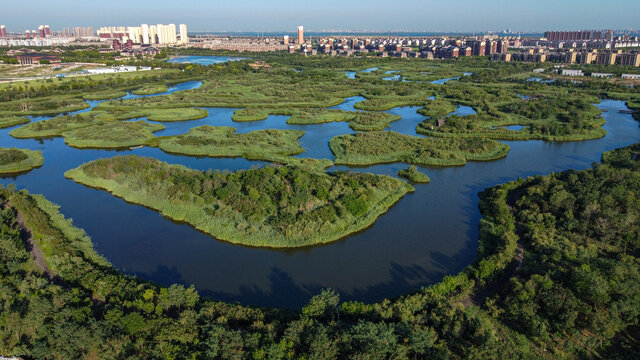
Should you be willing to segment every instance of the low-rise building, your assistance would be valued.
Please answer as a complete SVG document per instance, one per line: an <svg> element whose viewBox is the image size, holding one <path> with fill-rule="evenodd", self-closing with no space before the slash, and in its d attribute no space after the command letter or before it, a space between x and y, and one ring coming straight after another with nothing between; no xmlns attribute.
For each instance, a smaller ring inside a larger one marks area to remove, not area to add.
<svg viewBox="0 0 640 360"><path fill-rule="evenodd" d="M621 77L623 79L629 79L640 80L640 74L622 74Z"/></svg>
<svg viewBox="0 0 640 360"><path fill-rule="evenodd" d="M567 69L563 69L562 71L562 75L567 76L584 76L583 70L577 70Z"/></svg>
<svg viewBox="0 0 640 360"><path fill-rule="evenodd" d="M611 73L592 73L591 75L592 77L607 78L612 78L615 76Z"/></svg>

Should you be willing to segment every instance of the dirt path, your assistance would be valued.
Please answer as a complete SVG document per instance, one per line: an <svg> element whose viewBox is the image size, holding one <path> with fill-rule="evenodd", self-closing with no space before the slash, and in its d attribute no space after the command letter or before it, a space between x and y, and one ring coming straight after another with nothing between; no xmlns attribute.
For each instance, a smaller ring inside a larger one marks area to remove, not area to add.
<svg viewBox="0 0 640 360"><path fill-rule="evenodd" d="M461 302L465 308L472 306L481 306L488 297L492 296L507 285L512 277L514 277L522 265L524 257L524 250L522 238L523 231L522 227L516 221L515 228L515 232L518 237L516 252L512 262L501 277L489 285L481 289L478 289L468 296L462 299ZM507 197L507 207L514 216L514 208L515 202L521 195L520 190L510 191Z"/></svg>

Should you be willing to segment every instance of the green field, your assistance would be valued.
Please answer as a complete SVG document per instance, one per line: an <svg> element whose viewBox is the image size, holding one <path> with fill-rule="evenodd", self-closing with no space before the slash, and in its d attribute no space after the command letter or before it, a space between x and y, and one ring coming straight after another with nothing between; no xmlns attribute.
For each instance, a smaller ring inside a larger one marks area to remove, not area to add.
<svg viewBox="0 0 640 360"><path fill-rule="evenodd" d="M375 131L369 132L337 136L330 140L330 147L336 158L334 163L346 165L369 165L381 163L400 162L421 165L454 166L464 165L468 161L486 161L498 159L506 156L510 146L491 140L470 138L466 139L456 138L438 139L414 137L389 131Z"/></svg>
<svg viewBox="0 0 640 360"><path fill-rule="evenodd" d="M85 185L103 189L128 201L149 207L176 221L183 221L221 240L250 246L279 248L308 246L335 241L369 226L413 187L392 177L355 173L329 173L309 171L304 168L289 166L241 171L235 173L207 172L192 170L180 165L170 165L154 159L126 156L93 161L67 172L65 176Z"/></svg>
<svg viewBox="0 0 640 360"><path fill-rule="evenodd" d="M26 149L4 148L0 148L0 175L5 175L16 174L26 172L43 165L44 161L41 151L34 151Z"/></svg>

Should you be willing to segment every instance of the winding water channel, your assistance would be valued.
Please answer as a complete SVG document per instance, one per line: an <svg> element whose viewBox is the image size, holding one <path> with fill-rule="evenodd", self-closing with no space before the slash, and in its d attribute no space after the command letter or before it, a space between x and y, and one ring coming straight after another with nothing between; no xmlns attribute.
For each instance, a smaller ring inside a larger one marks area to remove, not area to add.
<svg viewBox="0 0 640 360"><path fill-rule="evenodd" d="M603 113L607 136L597 140L578 142L509 141L512 150L505 159L489 162L472 162L462 167L420 167L432 179L430 184L415 186L415 192L406 196L367 230L329 245L291 250L277 250L250 248L218 241L184 224L173 223L152 210L130 204L103 191L91 189L64 178L65 171L95 159L131 153L198 169L247 169L264 163L236 158L213 159L171 155L154 148L142 148L129 151L81 150L66 146L62 138L35 140L17 140L8 135L15 127L0 130L0 146L25 148L43 151L45 162L42 167L20 176L0 179L1 184L15 184L34 193L40 193L61 206L61 211L92 237L96 250L122 271L165 285L176 283L194 284L201 294L221 300L259 305L293 307L302 305L322 288L330 287L340 292L342 300L377 301L385 297L394 296L437 282L445 275L457 273L474 260L477 249L478 225L480 218L477 193L485 188L521 177L589 167L606 151L640 141L640 128L630 115L617 112L627 108L622 101L603 100L598 106L609 111ZM264 121L235 123L231 119L234 109L209 108L209 116L204 119L184 122L161 123L167 127L156 135L185 134L190 128L202 125L233 126L239 133L268 128L306 130L300 142L306 151L298 156L334 159L327 142L332 136L353 132L345 122L314 125L287 125L285 116L270 116ZM416 113L416 107L399 107L388 112L403 116L388 129L415 136L415 126L425 118ZM398 163L361 168L333 167L328 170L350 170L392 175L408 165ZM364 98L353 97L334 108L353 111L353 105ZM200 86L200 82L189 82L169 88L169 92L191 89ZM473 109L461 107L455 111L461 116L472 113ZM48 117L32 117L37 122Z"/></svg>

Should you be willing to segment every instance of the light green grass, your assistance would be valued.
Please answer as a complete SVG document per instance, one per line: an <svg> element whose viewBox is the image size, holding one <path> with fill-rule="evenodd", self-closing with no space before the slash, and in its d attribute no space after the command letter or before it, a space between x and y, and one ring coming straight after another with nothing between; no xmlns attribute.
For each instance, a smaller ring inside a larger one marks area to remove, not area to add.
<svg viewBox="0 0 640 360"><path fill-rule="evenodd" d="M44 161L41 151L34 151L26 149L6 148L0 148L0 174L5 175L16 174L26 172L43 165Z"/></svg>
<svg viewBox="0 0 640 360"><path fill-rule="evenodd" d="M133 94L138 95L149 95L163 93L168 91L168 87L165 85L148 85L141 88L132 91Z"/></svg>
<svg viewBox="0 0 640 360"><path fill-rule="evenodd" d="M0 118L0 129L2 128L6 128L11 127L17 125L25 124L30 122L30 118L24 117L13 116L11 117Z"/></svg>
<svg viewBox="0 0 640 360"><path fill-rule="evenodd" d="M498 159L506 156L509 150L509 146L493 140L471 138L471 139L448 138L444 139L435 139L409 136L389 131L375 131L362 133L343 135L332 138L329 145L336 158L334 163L346 165L369 165L381 163L402 162L420 165L453 166L465 165L467 161L486 161Z"/></svg>
<svg viewBox="0 0 640 360"><path fill-rule="evenodd" d="M85 100L106 100L115 99L123 97L127 95L126 92L122 91L107 91L103 92L100 92L89 94L84 95L83 98Z"/></svg>
<svg viewBox="0 0 640 360"><path fill-rule="evenodd" d="M158 146L161 150L172 153L197 156L222 157L242 157L253 159L269 160L278 157L298 154L305 150L296 142L305 132L298 130L260 130L247 133L235 133L235 129L231 127L215 127L207 125L191 129L187 134L160 138Z"/></svg>
<svg viewBox="0 0 640 360"><path fill-rule="evenodd" d="M152 133L166 128L160 124L151 124L145 121L132 121L126 122L114 120L112 121L106 121L91 125L66 131L62 134L67 145L78 148L123 148L135 146L155 144L156 137Z"/></svg>

